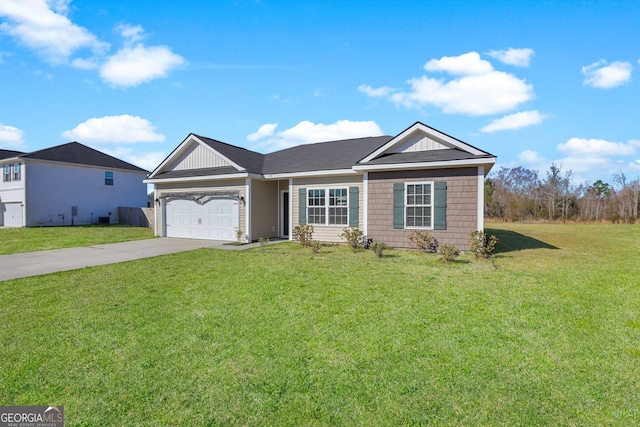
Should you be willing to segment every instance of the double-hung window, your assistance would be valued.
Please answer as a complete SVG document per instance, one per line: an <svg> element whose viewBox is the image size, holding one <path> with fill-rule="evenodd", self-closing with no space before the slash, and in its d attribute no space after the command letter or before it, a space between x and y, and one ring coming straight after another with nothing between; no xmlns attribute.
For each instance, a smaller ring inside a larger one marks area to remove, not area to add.
<svg viewBox="0 0 640 427"><path fill-rule="evenodd" d="M315 224L324 225L326 222L326 204L325 189L310 189L308 193L308 224Z"/></svg>
<svg viewBox="0 0 640 427"><path fill-rule="evenodd" d="M329 189L329 225L348 225L348 199L347 188L335 188L333 189Z"/></svg>
<svg viewBox="0 0 640 427"><path fill-rule="evenodd" d="M347 188L323 188L319 189L309 189L307 197L307 220L308 224L319 225L348 225L349 219L349 200Z"/></svg>
<svg viewBox="0 0 640 427"><path fill-rule="evenodd" d="M3 174L3 180L4 182L8 182L11 181L11 166L10 164L6 164L3 168L4 173Z"/></svg>
<svg viewBox="0 0 640 427"><path fill-rule="evenodd" d="M431 182L428 183L406 183L405 223L408 228L433 228L433 214L432 191L433 186Z"/></svg>
<svg viewBox="0 0 640 427"><path fill-rule="evenodd" d="M105 171L105 185L108 186L113 186L114 184L114 178L113 171Z"/></svg>
<svg viewBox="0 0 640 427"><path fill-rule="evenodd" d="M20 163L15 163L13 166L13 177L14 181L20 181L21 177Z"/></svg>

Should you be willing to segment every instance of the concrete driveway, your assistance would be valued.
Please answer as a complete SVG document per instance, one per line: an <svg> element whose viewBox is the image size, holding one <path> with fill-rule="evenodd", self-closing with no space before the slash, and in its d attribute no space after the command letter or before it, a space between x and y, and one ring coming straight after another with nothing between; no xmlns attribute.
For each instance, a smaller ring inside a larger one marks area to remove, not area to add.
<svg viewBox="0 0 640 427"><path fill-rule="evenodd" d="M213 248L231 250L240 250L255 247L258 243L238 246L224 244L228 242L188 239L166 238L151 239L83 247L79 247L4 255L0 255L0 281L24 277L77 269L92 266L96 266L194 250L202 248Z"/></svg>

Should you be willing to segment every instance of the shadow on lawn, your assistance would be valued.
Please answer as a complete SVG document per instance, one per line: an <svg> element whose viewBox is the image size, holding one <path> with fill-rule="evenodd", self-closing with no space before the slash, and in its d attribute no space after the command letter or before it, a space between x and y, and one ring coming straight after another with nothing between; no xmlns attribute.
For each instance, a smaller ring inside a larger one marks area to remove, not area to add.
<svg viewBox="0 0 640 427"><path fill-rule="evenodd" d="M509 230L495 229L485 229L485 233L489 235L494 235L500 240L495 251L496 254L530 249L560 249L537 239Z"/></svg>

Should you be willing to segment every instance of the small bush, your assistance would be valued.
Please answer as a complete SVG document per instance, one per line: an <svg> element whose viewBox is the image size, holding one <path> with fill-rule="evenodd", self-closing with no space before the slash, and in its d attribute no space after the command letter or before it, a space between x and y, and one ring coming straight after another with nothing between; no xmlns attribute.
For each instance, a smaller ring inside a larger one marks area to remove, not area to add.
<svg viewBox="0 0 640 427"><path fill-rule="evenodd" d="M453 245L448 244L444 244L439 247L440 260L446 263L453 261L460 255L460 251Z"/></svg>
<svg viewBox="0 0 640 427"><path fill-rule="evenodd" d="M300 241L301 246L305 247L309 246L312 240L312 236L314 231L313 225L307 225L298 225L294 227L293 232L293 236L294 240Z"/></svg>
<svg viewBox="0 0 640 427"><path fill-rule="evenodd" d="M475 231L470 234L471 251L474 252L476 259L481 258L489 259L494 251L499 240L498 238L493 235L490 236L482 231Z"/></svg>
<svg viewBox="0 0 640 427"><path fill-rule="evenodd" d="M309 245L314 253L318 253L321 247L321 245L320 241L316 240L312 240Z"/></svg>
<svg viewBox="0 0 640 427"><path fill-rule="evenodd" d="M242 242L244 238L244 233L242 229L238 228L236 231L236 236L238 244L242 243Z"/></svg>
<svg viewBox="0 0 640 427"><path fill-rule="evenodd" d="M270 239L268 238L259 237L258 241L261 247L265 247L266 246L270 243Z"/></svg>
<svg viewBox="0 0 640 427"><path fill-rule="evenodd" d="M364 248L365 244L365 239L362 231L356 227L351 228L344 228L342 233L340 235L341 238L347 241L350 246L355 250L360 248Z"/></svg>
<svg viewBox="0 0 640 427"><path fill-rule="evenodd" d="M383 242L377 241L374 242L370 244L370 249L373 250L377 257L380 258L383 256L383 252L387 249L391 248Z"/></svg>
<svg viewBox="0 0 640 427"><path fill-rule="evenodd" d="M435 253L437 251L439 244L437 240L427 231L423 230L413 230L410 236L409 235L409 240L413 246L420 250L424 252Z"/></svg>

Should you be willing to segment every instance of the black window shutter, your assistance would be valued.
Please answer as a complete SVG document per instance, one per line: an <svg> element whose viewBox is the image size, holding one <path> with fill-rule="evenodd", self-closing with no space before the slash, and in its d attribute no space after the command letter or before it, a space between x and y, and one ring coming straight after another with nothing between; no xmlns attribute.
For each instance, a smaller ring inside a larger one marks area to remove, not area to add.
<svg viewBox="0 0 640 427"><path fill-rule="evenodd" d="M446 230L446 221L447 199L447 183L443 181L438 181L434 183L434 229L439 230Z"/></svg>
<svg viewBox="0 0 640 427"><path fill-rule="evenodd" d="M349 227L359 227L359 187L349 187Z"/></svg>
<svg viewBox="0 0 640 427"><path fill-rule="evenodd" d="M404 229L404 183L400 182L393 184L393 229Z"/></svg>
<svg viewBox="0 0 640 427"><path fill-rule="evenodd" d="M298 223L301 225L307 225L307 189L305 188L299 188L299 218Z"/></svg>

